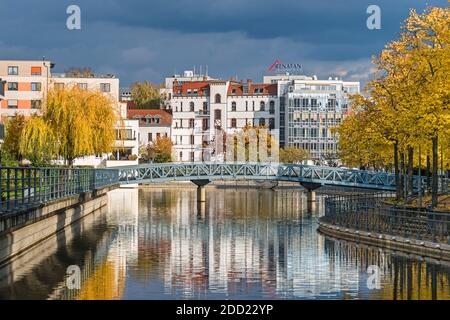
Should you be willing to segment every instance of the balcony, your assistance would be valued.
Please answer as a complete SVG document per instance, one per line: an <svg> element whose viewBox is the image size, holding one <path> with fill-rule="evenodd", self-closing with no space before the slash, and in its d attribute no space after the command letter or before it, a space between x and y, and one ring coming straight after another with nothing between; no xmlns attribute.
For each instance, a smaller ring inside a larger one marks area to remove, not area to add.
<svg viewBox="0 0 450 320"><path fill-rule="evenodd" d="M196 117L209 117L210 115L210 114L209 110L200 110L195 112Z"/></svg>

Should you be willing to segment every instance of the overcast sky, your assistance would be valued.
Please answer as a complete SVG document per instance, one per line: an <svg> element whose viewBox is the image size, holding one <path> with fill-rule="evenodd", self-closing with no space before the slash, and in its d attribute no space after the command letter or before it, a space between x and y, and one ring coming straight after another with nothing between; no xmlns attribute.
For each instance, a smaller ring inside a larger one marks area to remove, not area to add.
<svg viewBox="0 0 450 320"><path fill-rule="evenodd" d="M114 73L120 77L122 88L134 81L147 80L159 83L167 76L201 65L208 65L210 75L226 79L237 75L239 79L251 78L255 81L260 81L270 65L278 58L285 63L301 63L304 67L304 73L310 75L315 74L322 78L330 76L339 76L346 80L366 82L371 68L371 56L378 53L387 42L397 37L401 22L407 17L410 7L421 11L426 5L441 6L449 5L446 0L211 0L0 0L0 59L40 59L44 56L56 63L55 72L61 72L70 67L91 67L96 73ZM81 30L67 30L66 25L67 15L66 10L71 3L81 7ZM381 7L381 30L369 30L366 26L367 15L366 10L371 3Z"/></svg>

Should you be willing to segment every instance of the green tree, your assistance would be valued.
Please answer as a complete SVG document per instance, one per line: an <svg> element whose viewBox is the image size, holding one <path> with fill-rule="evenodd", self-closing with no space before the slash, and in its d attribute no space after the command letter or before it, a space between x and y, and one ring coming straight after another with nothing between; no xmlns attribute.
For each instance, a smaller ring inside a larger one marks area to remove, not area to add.
<svg viewBox="0 0 450 320"><path fill-rule="evenodd" d="M9 154L10 158L14 160L19 161L22 159L22 155L20 151L20 139L23 130L25 126L26 122L24 115L16 113L13 118L6 121L5 124L5 135L4 142L2 148L2 153L6 153Z"/></svg>
<svg viewBox="0 0 450 320"><path fill-rule="evenodd" d="M95 75L91 68L85 68L71 67L65 71L66 76L69 77L92 78L96 76Z"/></svg>
<svg viewBox="0 0 450 320"><path fill-rule="evenodd" d="M310 159L310 155L308 151L300 148L289 146L280 149L280 158L279 162L282 163L295 163Z"/></svg>
<svg viewBox="0 0 450 320"><path fill-rule="evenodd" d="M142 82L136 82L131 85L131 93L133 101L135 102L138 108L146 108L157 109L160 107L161 95L160 97L159 87L153 84L148 81Z"/></svg>

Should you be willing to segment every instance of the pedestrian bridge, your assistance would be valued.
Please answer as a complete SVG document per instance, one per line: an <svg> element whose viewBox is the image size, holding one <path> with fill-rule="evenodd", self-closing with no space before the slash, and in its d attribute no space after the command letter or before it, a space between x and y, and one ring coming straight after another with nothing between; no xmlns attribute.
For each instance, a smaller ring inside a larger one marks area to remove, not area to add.
<svg viewBox="0 0 450 320"><path fill-rule="evenodd" d="M314 189L322 185L363 188L391 191L395 190L395 175L390 173L356 170L332 167L326 167L291 164L265 163L233 163L180 163L158 164L148 164L136 166L130 166L117 168L119 172L119 183L124 184L143 184L155 182L180 181L199 181L230 180L267 180L297 182L309 189ZM417 186L417 177L413 185Z"/></svg>

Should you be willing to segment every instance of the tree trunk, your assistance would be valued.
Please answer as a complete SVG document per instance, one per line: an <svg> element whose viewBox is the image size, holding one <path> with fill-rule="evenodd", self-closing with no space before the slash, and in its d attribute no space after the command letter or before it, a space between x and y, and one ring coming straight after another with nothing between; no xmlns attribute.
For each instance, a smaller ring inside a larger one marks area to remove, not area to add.
<svg viewBox="0 0 450 320"><path fill-rule="evenodd" d="M401 173L400 178L401 192L403 200L404 199L406 199L406 194L405 175L405 153L402 151L400 154L400 169Z"/></svg>
<svg viewBox="0 0 450 320"><path fill-rule="evenodd" d="M426 167L427 165L426 174L426 193L428 194L430 193L431 183L430 179L431 177L430 172L431 174L431 167L430 156L428 152L427 151L426 162Z"/></svg>
<svg viewBox="0 0 450 320"><path fill-rule="evenodd" d="M433 209L437 205L438 201L438 137L436 136L432 138L432 179L431 183L432 183L431 189L432 197L432 201L431 205Z"/></svg>
<svg viewBox="0 0 450 320"><path fill-rule="evenodd" d="M401 185L399 167L398 149L398 145L396 141L394 144L394 170L395 174L396 192L396 199L398 202L401 198Z"/></svg>
<svg viewBox="0 0 450 320"><path fill-rule="evenodd" d="M407 191L407 195L410 196L412 195L414 191L413 188L413 165L414 149L412 146L408 146L408 176Z"/></svg>

